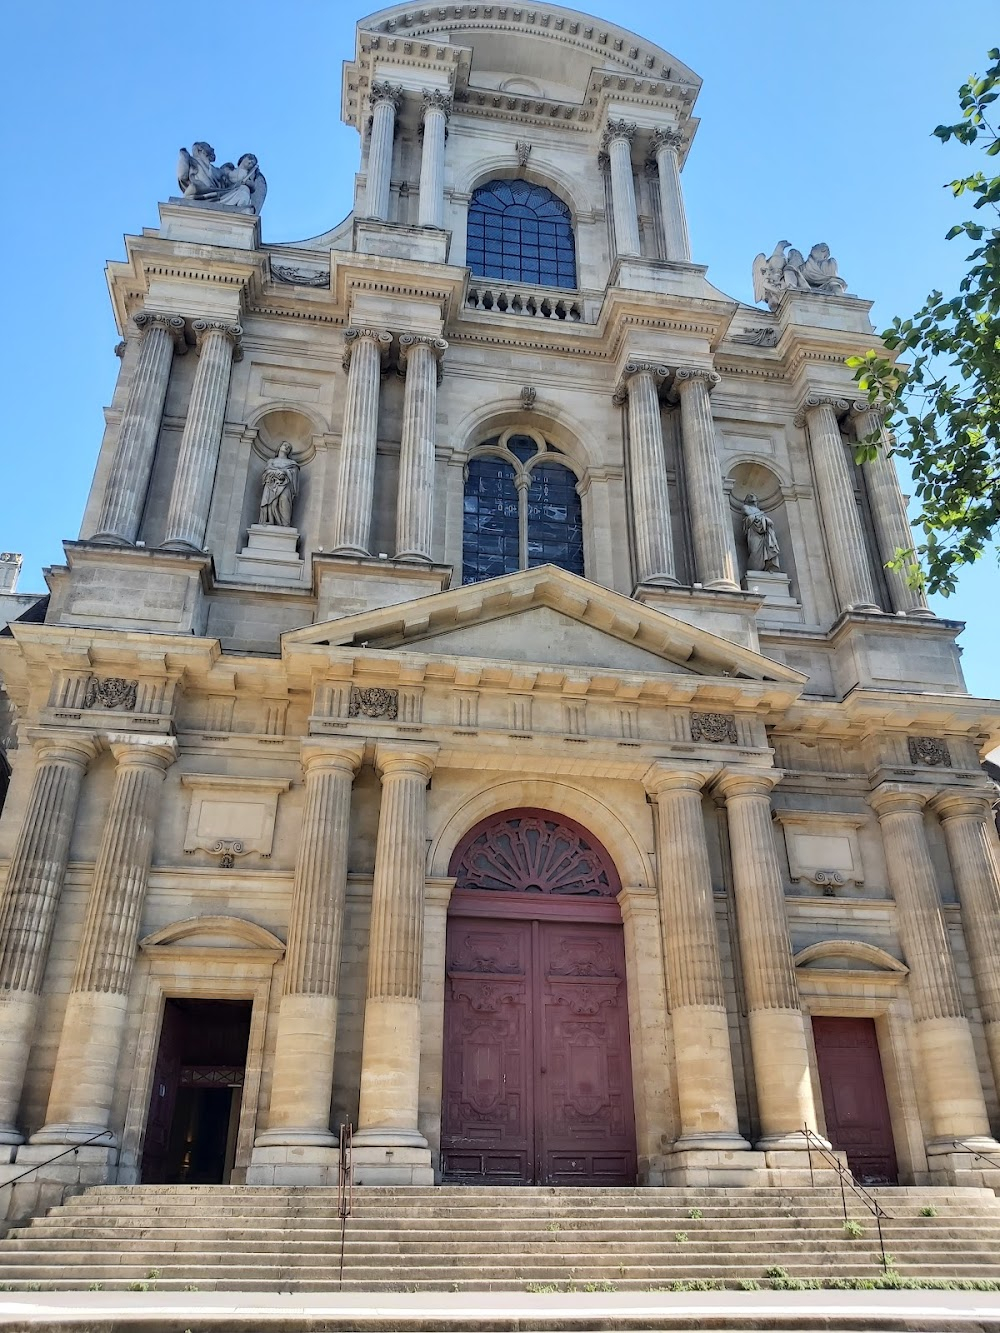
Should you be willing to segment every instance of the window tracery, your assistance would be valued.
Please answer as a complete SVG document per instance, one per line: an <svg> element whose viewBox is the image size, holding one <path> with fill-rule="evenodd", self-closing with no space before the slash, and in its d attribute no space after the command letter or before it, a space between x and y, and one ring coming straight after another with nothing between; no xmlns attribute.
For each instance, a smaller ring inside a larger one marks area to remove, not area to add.
<svg viewBox="0 0 1000 1333"><path fill-rule="evenodd" d="M474 275L514 283L526 283L572 289L576 287L575 245L570 211L567 205L546 187L518 179L496 179L477 188L473 193L469 208L466 259Z"/></svg>

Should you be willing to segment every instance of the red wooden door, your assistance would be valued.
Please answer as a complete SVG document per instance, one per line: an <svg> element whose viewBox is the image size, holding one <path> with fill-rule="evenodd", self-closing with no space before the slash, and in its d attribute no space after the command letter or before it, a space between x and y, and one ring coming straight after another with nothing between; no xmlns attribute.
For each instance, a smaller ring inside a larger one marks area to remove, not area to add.
<svg viewBox="0 0 1000 1333"><path fill-rule="evenodd" d="M813 1028L828 1136L835 1148L845 1152L852 1172L861 1183L897 1183L898 1173L894 1143L874 1020L870 1018L814 1017Z"/></svg>

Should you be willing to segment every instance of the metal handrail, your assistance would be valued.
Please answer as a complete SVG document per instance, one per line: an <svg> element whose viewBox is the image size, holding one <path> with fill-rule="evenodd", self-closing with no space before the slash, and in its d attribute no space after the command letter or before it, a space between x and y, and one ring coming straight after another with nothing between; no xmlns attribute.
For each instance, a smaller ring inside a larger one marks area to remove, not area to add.
<svg viewBox="0 0 1000 1333"><path fill-rule="evenodd" d="M339 1138L338 1193L338 1216L340 1220L339 1284L342 1290L347 1220L353 1209L353 1124L349 1121L341 1124Z"/></svg>
<svg viewBox="0 0 1000 1333"><path fill-rule="evenodd" d="M81 1147L89 1145L102 1138L109 1137L113 1140L113 1131L105 1130L89 1138L63 1150L42 1162L34 1164L15 1176L3 1182L3 1186L10 1186L26 1176L54 1162L71 1153L76 1154Z"/></svg>
<svg viewBox="0 0 1000 1333"><path fill-rule="evenodd" d="M997 1158L975 1147L970 1143L964 1140L958 1139L954 1141L956 1146L972 1153L974 1157L980 1158L996 1168L1000 1169L1000 1159Z"/></svg>
<svg viewBox="0 0 1000 1333"><path fill-rule="evenodd" d="M848 1220L847 1214L845 1185L850 1188L861 1201L874 1215L876 1222L883 1269L887 1267L884 1241L881 1224L882 1218L892 1220L891 1215L884 1210L878 1200L863 1186L858 1183L853 1174L813 1131L806 1124L803 1128L809 1154L809 1162L811 1183L815 1187L812 1153L817 1150L826 1161L830 1163L837 1172L840 1186L844 1221Z"/></svg>

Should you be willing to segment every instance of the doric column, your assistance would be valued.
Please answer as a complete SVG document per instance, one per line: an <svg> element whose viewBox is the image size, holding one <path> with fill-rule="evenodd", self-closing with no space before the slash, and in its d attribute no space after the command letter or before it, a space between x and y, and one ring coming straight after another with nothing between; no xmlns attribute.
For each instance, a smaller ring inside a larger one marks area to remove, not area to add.
<svg viewBox="0 0 1000 1333"><path fill-rule="evenodd" d="M372 512L377 440L381 373L392 342L392 335L388 331L370 328L348 328L345 333L344 365L348 372L337 491L334 502L333 531L333 551L344 554L367 555Z"/></svg>
<svg viewBox="0 0 1000 1333"><path fill-rule="evenodd" d="M732 533L732 525L716 448L714 423L709 393L720 380L719 374L700 367L682 367L676 371L675 386L680 402L682 449L696 573L694 580L711 589L739 590L740 586Z"/></svg>
<svg viewBox="0 0 1000 1333"><path fill-rule="evenodd" d="M139 333L139 342L111 468L106 485L96 531L89 540L110 544L133 544L139 529L153 465L174 352L185 353L184 320L178 316L142 311L132 320Z"/></svg>
<svg viewBox="0 0 1000 1333"><path fill-rule="evenodd" d="M785 912L783 883L773 839L770 793L781 775L774 771L724 770L714 785L726 804L739 941L762 1137L758 1147L767 1150L804 1148L803 1127L816 1131L817 1126L809 1062L806 1021L801 1008Z"/></svg>
<svg viewBox="0 0 1000 1333"><path fill-rule="evenodd" d="M627 430L628 485L632 511L632 528L635 546L634 557L636 583L677 584L671 529L670 508L658 388L670 372L666 366L637 362L627 362L614 397L616 404L628 403Z"/></svg>
<svg viewBox="0 0 1000 1333"><path fill-rule="evenodd" d="M924 807L930 793L898 784L883 783L868 796L881 825L890 886L895 900L897 928L909 974L908 990L920 1067L920 1080L935 1143L939 1145L963 1138L989 1137L989 1124L972 1036L962 1003L956 969L942 913L937 884L924 830Z"/></svg>
<svg viewBox="0 0 1000 1333"><path fill-rule="evenodd" d="M421 160L418 221L420 226L442 228L444 217L444 165L446 133L452 107L451 95L439 90L424 90L422 117L423 140Z"/></svg>
<svg viewBox="0 0 1000 1333"><path fill-rule="evenodd" d="M347 883L349 830L352 786L363 756L363 741L305 740L302 759L305 782L305 800L290 908L283 990L277 1028L267 1131L258 1137L257 1146L298 1145L333 1146L335 1139L329 1127L338 1009L338 987Z"/></svg>
<svg viewBox="0 0 1000 1333"><path fill-rule="evenodd" d="M637 129L636 124L620 120L610 120L604 132L600 146L609 154L616 252L616 256L639 257L640 251L637 208L631 154L631 148Z"/></svg>
<svg viewBox="0 0 1000 1333"><path fill-rule="evenodd" d="M679 172L679 151L683 143L683 136L675 130L661 129L654 132L652 145L657 171L662 218L666 248L666 259L681 262L691 262L690 243Z"/></svg>
<svg viewBox="0 0 1000 1333"><path fill-rule="evenodd" d="M410 1179L414 1170L429 1169L427 1145L418 1128L423 919L426 843L426 790L437 755L437 746L388 742L377 746L376 763L382 786L373 881L367 991L363 1041L358 1134L354 1138L358 1165L400 1171ZM371 1170L358 1179L373 1179Z"/></svg>
<svg viewBox="0 0 1000 1333"><path fill-rule="evenodd" d="M854 404L856 434L859 441L876 434L880 435L881 441L874 458L863 463L880 556L886 566L895 559L897 551L907 551L914 547L914 538L892 454L892 441L885 430L882 410L869 404L865 399ZM932 616L922 589L908 585L905 569L886 568L885 573L893 610L919 616Z"/></svg>
<svg viewBox="0 0 1000 1333"><path fill-rule="evenodd" d="M366 197L368 218L380 221L388 220L392 158L396 116L402 101L402 87L385 81L372 81L370 93L372 116L370 135Z"/></svg>
<svg viewBox="0 0 1000 1333"><path fill-rule="evenodd" d="M66 869L80 791L87 766L98 750L95 740L89 736L55 735L35 739L36 769L12 858L0 910L0 1143L19 1143L23 1140L15 1125L35 1024L36 1013Z"/></svg>
<svg viewBox="0 0 1000 1333"><path fill-rule="evenodd" d="M176 742L160 736L111 738L111 749L118 763L98 854L76 969L64 1017L44 1128L32 1136L31 1143L77 1143L108 1128L114 1094L151 856L156 815L164 773L176 756Z"/></svg>
<svg viewBox="0 0 1000 1333"><path fill-rule="evenodd" d="M441 361L449 345L444 339L404 333L399 340L399 364L405 380L396 517L396 559L430 562L432 558L433 508L435 477L435 444L437 405L437 391L441 373Z"/></svg>
<svg viewBox="0 0 1000 1333"><path fill-rule="evenodd" d="M232 365L242 357L240 325L218 321L198 320L193 323L199 356L180 445L168 512L165 538L162 544L165 548L199 551L203 549L212 492L220 450Z"/></svg>
<svg viewBox="0 0 1000 1333"><path fill-rule="evenodd" d="M807 397L797 423L806 425L816 474L819 504L823 518L837 604L840 610L878 610L861 522L857 506L849 464L836 415L849 407L848 400L813 394Z"/></svg>
<svg viewBox="0 0 1000 1333"><path fill-rule="evenodd" d="M681 1131L675 1149L747 1149L749 1145L739 1133L730 1043L710 869L702 806L702 790L707 773L680 771L663 762L654 764L643 781L657 809L656 830L657 880L669 1007L672 1022Z"/></svg>
<svg viewBox="0 0 1000 1333"><path fill-rule="evenodd" d="M964 933L996 1088L1000 1090L1000 919L1000 852L990 799L986 796L957 790L944 790L933 799L933 807L940 818L946 841L954 880L961 904Z"/></svg>

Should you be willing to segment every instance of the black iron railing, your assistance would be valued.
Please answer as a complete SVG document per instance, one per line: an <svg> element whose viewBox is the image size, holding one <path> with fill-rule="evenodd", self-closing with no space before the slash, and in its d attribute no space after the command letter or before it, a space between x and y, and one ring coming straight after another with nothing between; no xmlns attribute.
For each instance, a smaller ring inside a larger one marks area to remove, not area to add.
<svg viewBox="0 0 1000 1333"><path fill-rule="evenodd" d="M44 1161L32 1165L17 1175L4 1182L4 1186L9 1186L38 1170L66 1156L78 1153L79 1148L90 1145L101 1139L109 1139L113 1143L113 1132L109 1130L104 1130L72 1146L64 1149Z"/></svg>
<svg viewBox="0 0 1000 1333"><path fill-rule="evenodd" d="M888 1267L882 1227L882 1219L891 1220L891 1215L884 1210L876 1197L865 1187L857 1182L853 1174L827 1145L807 1125L802 1128L808 1146L811 1184L815 1185L813 1158L814 1151L837 1172L841 1195L844 1221L848 1222L848 1212L846 1202L846 1192L849 1188L854 1195L872 1214L876 1221L881 1259L883 1270Z"/></svg>
<svg viewBox="0 0 1000 1333"><path fill-rule="evenodd" d="M997 1156L986 1153L967 1141L963 1140L955 1140L955 1146L962 1150L972 1153L974 1157L982 1160L988 1163L995 1168L1000 1169L1000 1160Z"/></svg>
<svg viewBox="0 0 1000 1333"><path fill-rule="evenodd" d="M352 1159L353 1137L353 1126L349 1121L340 1126L338 1182L338 1215L340 1223L339 1283L342 1288L345 1253L346 1231L347 1220L353 1209L353 1163Z"/></svg>

